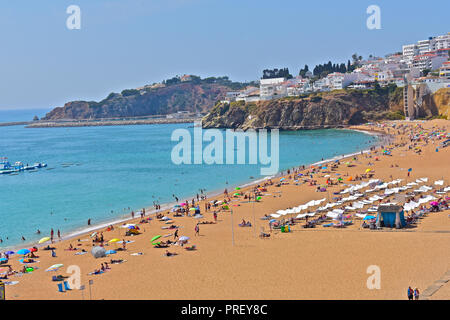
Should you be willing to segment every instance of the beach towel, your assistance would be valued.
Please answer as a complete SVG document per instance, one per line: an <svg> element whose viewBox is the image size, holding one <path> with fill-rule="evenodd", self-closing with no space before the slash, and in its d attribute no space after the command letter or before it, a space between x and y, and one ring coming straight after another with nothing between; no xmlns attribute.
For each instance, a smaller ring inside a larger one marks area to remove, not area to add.
<svg viewBox="0 0 450 320"><path fill-rule="evenodd" d="M143 255L143 253L141 252L137 252L139 253L132 253L129 255L136 256Z"/></svg>
<svg viewBox="0 0 450 320"><path fill-rule="evenodd" d="M2 282L6 285L14 285L19 283L19 281L4 281Z"/></svg>
<svg viewBox="0 0 450 320"><path fill-rule="evenodd" d="M41 261L37 260L33 261L34 262L24 262L24 259L20 259L19 262L22 264L27 264L38 263Z"/></svg>
<svg viewBox="0 0 450 320"><path fill-rule="evenodd" d="M82 255L87 253L87 251L83 252L78 252L74 254L76 255Z"/></svg>

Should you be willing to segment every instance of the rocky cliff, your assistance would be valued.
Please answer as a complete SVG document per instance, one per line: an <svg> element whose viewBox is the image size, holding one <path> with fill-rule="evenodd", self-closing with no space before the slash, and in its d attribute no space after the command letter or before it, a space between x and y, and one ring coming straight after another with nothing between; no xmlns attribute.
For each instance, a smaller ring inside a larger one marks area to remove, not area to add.
<svg viewBox="0 0 450 320"><path fill-rule="evenodd" d="M210 128L240 128L244 129L255 128L277 128L289 130L301 129L335 127L358 124L373 120L390 119L401 119L403 110L402 95L402 88L392 86L388 87L366 90L339 90L330 92L313 94L301 97L291 97L268 101L263 101L252 103L237 102L217 104L208 115L203 118L203 127Z"/></svg>
<svg viewBox="0 0 450 320"><path fill-rule="evenodd" d="M126 117L134 117L154 115L163 115L173 113L180 111L187 111L195 113L200 112L206 113L218 100L222 99L230 88L222 84L210 83L200 83L186 82L158 88L151 88L140 90L124 90L121 94L117 93L112 93L105 99L99 102L89 101L75 101L66 103L63 107L57 107L47 114L42 120L81 119L92 119Z"/></svg>
<svg viewBox="0 0 450 320"><path fill-rule="evenodd" d="M426 118L432 117L437 115L446 119L450 119L450 88L442 88L432 94L426 94L423 98L423 102L421 107L419 111L421 117Z"/></svg>

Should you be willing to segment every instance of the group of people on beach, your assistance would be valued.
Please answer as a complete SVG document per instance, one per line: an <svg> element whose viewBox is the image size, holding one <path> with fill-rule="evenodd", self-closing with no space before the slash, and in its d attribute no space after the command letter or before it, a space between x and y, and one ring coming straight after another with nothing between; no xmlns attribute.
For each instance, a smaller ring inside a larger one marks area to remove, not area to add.
<svg viewBox="0 0 450 320"><path fill-rule="evenodd" d="M407 293L408 300L419 300L420 294L418 287L413 290L410 286L409 288L408 286Z"/></svg>

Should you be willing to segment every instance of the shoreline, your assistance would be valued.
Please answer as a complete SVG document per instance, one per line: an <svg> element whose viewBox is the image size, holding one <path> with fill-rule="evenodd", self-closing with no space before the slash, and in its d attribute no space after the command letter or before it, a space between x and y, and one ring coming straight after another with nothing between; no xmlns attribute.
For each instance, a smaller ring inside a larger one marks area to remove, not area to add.
<svg viewBox="0 0 450 320"><path fill-rule="evenodd" d="M88 232L77 241L70 240L56 241L52 246L56 248L57 258L52 257L48 252L39 250L39 263L32 265L38 268L27 275L14 275L9 279L19 281L7 289L11 300L42 299L83 299L82 292L75 290L61 294L49 277L53 274L45 271L47 267L56 263L64 265L59 274L70 277L71 271L67 267L75 265L81 269L81 285L87 285L88 281L94 279L94 299L183 299L297 300L302 299L404 299L405 288L410 286L419 288L425 300L448 298L450 284L445 284L436 292L428 289L449 270L445 250L450 244L448 239L442 235L450 232L449 210L427 213L405 230L390 229L372 230L361 227L362 219L357 213L366 212L370 205L363 210L350 211L348 219L354 222L343 228L327 228L321 222L313 229L305 229L305 219L297 220L288 234L271 228L264 217L273 213L302 205L313 200L327 197L325 193L318 193L316 185L325 184L326 174L339 175L345 180L328 186L328 203L335 202L330 197L344 197L340 193L351 185L360 184L360 179L347 179L364 173L367 168L372 168L376 179L386 182L401 179L401 187L419 178L428 177L427 185L433 185L432 196L439 187L434 185L433 181L444 180L444 187L450 185L447 160L450 153L450 148L436 148L446 139L441 133L449 136L450 122L434 120L418 128L413 123L395 122L374 125L395 139L389 146L383 139L375 140L383 146L361 156L361 151L333 157L342 159L353 153L357 159L349 159L350 166L343 160L335 168L325 169L314 166L314 184L308 183L309 177L296 179L296 173L310 174L312 164L296 170L286 175L286 183L280 184L276 178L264 191L260 202L249 201L243 195L231 198L229 204L230 210L221 210L219 205L218 220L214 223L212 208L205 212L202 207L214 197L198 203L204 218L200 224L200 235L194 234L194 228L201 221L185 215L171 218L172 223L180 228L180 235L190 238L189 245L195 245L198 249L190 252L178 245L171 244L168 250L177 254L175 258L165 258L164 249L153 248L150 241L157 235L173 240L173 230L166 230L168 224L155 218L147 224L139 224L139 215L130 223L137 223L141 230L141 236L124 237L125 230L117 223L112 231L101 230L105 237L105 249L117 249L118 245L108 242L114 238L130 240L130 244L112 256L96 259L90 254L93 244ZM368 290L367 279L370 275L365 271L372 265L380 266L382 274L381 290ZM109 263L109 259L122 259L127 263L115 265L101 275L92 275L91 271L99 268L100 263ZM426 139L410 141L410 130L414 128L414 136L424 130ZM14 271L24 268L16 256L9 261ZM252 223L252 228L240 228L236 225L243 219ZM240 193L248 195L252 188L241 185ZM270 234L269 239L258 236L260 231ZM392 155L384 156L384 148L391 151ZM389 202L394 195L389 195L383 202ZM414 167L410 178L406 170ZM72 244L78 251L67 250ZM325 159L314 163L323 163L331 160ZM224 199L221 192L216 200ZM422 152L417 152L415 146L422 148ZM366 182L372 177L364 177L362 181ZM78 255L81 249L87 254ZM280 286L281 281L290 285ZM410 191L401 191L402 196Z"/></svg>
<svg viewBox="0 0 450 320"><path fill-rule="evenodd" d="M112 225L122 224L131 220L137 219L137 217L131 218L131 211L112 220L106 220L90 226L77 227L70 231L59 239L55 238L54 243L70 240L89 234ZM356 155L364 154L370 152L370 147L377 147L381 145L382 139L384 137L392 138L392 136L386 133L370 131L359 129L339 128L342 130L355 131L378 137L378 139L366 149L351 153L336 156L305 165L305 169L321 164L352 157ZM235 185L231 185L211 191L205 194L208 201L223 194L223 189L226 188L231 190L238 186L244 189L252 187L266 180L277 178L285 177L284 171L292 168L288 168L279 171L277 174L269 176L255 178L255 181L247 181ZM37 244L34 242L24 242L23 244L11 245L12 246L1 247L1 251L10 250L14 251L23 248L30 248L34 246L40 248L48 244ZM154 214L169 210L177 203L175 202L168 202L161 204L161 209L157 210L152 207L145 207L146 215L154 215ZM189 199L195 198L195 195L187 197ZM293 168L299 168L302 165L298 165ZM42 233L42 237L47 236ZM140 210L134 213L137 214Z"/></svg>

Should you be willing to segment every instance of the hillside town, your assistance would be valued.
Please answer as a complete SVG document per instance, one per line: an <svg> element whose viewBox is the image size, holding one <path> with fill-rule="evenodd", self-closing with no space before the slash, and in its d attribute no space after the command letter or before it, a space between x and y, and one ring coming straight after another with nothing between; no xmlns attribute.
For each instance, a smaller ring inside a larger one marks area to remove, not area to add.
<svg viewBox="0 0 450 320"><path fill-rule="evenodd" d="M315 75L309 70L300 75L291 78L283 77L270 77L262 78L259 82L259 87L251 86L239 91L232 91L227 93L223 103L238 101L251 102L268 100L317 92L337 90L346 88L363 89L373 88L377 82L381 86L386 86L390 84L405 88L405 100L409 96L414 96L414 92L408 92L408 85L410 90L421 88L421 94L433 93L441 88L450 87L450 63L449 59L450 41L450 32L446 34L419 41L414 44L403 45L401 52L386 55L384 58L371 56L365 60L360 57L354 57L353 70L345 72L332 72L322 77ZM414 110L410 110L409 114L405 106L405 115L413 119Z"/></svg>

